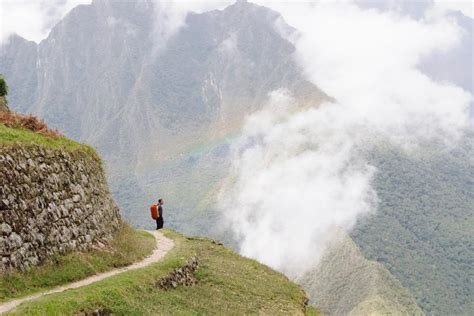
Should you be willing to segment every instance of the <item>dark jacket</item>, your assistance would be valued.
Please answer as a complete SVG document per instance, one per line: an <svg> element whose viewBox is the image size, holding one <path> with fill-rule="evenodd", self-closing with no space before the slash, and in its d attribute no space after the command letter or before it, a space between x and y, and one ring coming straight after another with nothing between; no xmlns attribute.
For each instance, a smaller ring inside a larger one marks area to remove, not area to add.
<svg viewBox="0 0 474 316"><path fill-rule="evenodd" d="M162 205L158 205L158 208L159 218L163 219L163 209Z"/></svg>

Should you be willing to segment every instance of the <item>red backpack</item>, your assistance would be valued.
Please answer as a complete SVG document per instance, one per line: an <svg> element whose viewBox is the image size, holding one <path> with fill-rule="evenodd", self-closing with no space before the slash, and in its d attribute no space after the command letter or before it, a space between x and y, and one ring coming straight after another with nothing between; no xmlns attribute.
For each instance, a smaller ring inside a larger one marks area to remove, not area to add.
<svg viewBox="0 0 474 316"><path fill-rule="evenodd" d="M152 220L153 219L155 220L159 218L158 209L157 205L156 204L152 204L150 208Z"/></svg>

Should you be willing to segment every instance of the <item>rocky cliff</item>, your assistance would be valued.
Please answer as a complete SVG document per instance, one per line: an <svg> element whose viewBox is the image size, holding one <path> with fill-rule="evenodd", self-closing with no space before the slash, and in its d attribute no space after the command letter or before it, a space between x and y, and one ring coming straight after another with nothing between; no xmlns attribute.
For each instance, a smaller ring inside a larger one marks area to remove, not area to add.
<svg viewBox="0 0 474 316"><path fill-rule="evenodd" d="M95 154L81 151L70 151L63 148L52 148L36 145L0 144L0 217L0 271L15 268L22 269L39 264L55 254L76 250L85 250L107 243L121 224L119 210L109 192L100 160Z"/></svg>

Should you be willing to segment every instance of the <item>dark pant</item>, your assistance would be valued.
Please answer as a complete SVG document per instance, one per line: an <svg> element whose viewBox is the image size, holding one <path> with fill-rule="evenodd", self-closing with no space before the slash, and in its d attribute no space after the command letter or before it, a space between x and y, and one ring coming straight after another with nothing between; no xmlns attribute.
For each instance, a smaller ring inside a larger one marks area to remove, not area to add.
<svg viewBox="0 0 474 316"><path fill-rule="evenodd" d="M157 229L162 229L164 224L163 218L161 217L157 219L156 218Z"/></svg>

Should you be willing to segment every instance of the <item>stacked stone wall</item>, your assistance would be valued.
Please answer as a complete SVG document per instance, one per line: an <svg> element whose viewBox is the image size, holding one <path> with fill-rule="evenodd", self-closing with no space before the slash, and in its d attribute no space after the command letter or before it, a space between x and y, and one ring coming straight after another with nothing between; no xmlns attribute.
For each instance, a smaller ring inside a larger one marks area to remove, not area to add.
<svg viewBox="0 0 474 316"><path fill-rule="evenodd" d="M10 110L7 104L8 104L6 98L4 96L0 96L0 112L10 112Z"/></svg>
<svg viewBox="0 0 474 316"><path fill-rule="evenodd" d="M95 154L87 152L48 148L42 146L0 145L0 271L15 269L23 269L42 263L55 254L61 254L71 251L84 251L107 244L121 225L119 211L109 191L101 163Z"/></svg>

